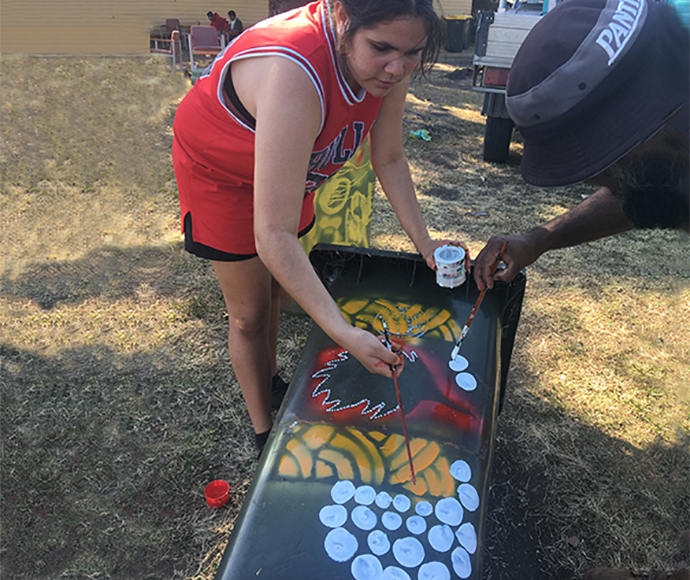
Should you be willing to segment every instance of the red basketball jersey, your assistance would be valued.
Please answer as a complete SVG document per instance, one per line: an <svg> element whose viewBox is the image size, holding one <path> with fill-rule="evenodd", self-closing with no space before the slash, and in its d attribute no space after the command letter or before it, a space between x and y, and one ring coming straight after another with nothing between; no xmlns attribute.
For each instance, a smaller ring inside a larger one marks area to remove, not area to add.
<svg viewBox="0 0 690 580"><path fill-rule="evenodd" d="M226 252L241 254L255 253L253 229L254 130L231 112L225 104L223 96L223 84L230 64L236 60L269 56L279 56L289 59L303 69L312 81L320 99L322 124L314 145L305 182L305 196L300 224L300 231L313 220L313 192L351 157L371 128L382 100L363 91L356 95L348 85L339 64L335 35L328 12L327 0L322 0L261 22L244 32L222 52L179 105L174 122L173 158L183 219L187 212L192 212L195 241Z"/></svg>

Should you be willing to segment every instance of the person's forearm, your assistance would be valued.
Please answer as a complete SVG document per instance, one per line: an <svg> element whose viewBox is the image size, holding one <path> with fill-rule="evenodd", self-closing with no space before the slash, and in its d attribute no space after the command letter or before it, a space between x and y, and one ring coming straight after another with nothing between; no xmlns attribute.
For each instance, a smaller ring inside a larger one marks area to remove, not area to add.
<svg viewBox="0 0 690 580"><path fill-rule="evenodd" d="M567 212L543 225L533 229L527 235L533 242L541 254L549 250L573 246L630 230L633 226L624 215L620 202L607 188L601 188L577 206Z"/></svg>
<svg viewBox="0 0 690 580"><path fill-rule="evenodd" d="M280 284L326 334L337 343L346 346L352 327L343 317L334 301L319 279L307 257L303 247L295 235L287 232L272 232L268 235L257 235L257 248L260 258Z"/></svg>
<svg viewBox="0 0 690 580"><path fill-rule="evenodd" d="M409 169L407 159L403 156L392 162L384 164L378 164L374 166L377 177L386 196L389 200L403 228L419 251L424 255L424 250L431 242L430 236L419 207Z"/></svg>

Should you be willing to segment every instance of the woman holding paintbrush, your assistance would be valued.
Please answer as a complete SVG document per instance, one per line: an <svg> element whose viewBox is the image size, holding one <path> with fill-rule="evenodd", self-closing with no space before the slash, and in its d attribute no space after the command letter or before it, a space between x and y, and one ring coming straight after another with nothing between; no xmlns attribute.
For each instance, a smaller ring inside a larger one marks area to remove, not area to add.
<svg viewBox="0 0 690 580"><path fill-rule="evenodd" d="M430 0L322 0L257 24L228 46L180 104L174 122L173 162L178 183L186 250L211 261L222 289L229 316L229 354L255 430L258 448L262 449L271 427L271 384L276 381L276 351L281 285L326 333L372 372L390 377L398 357L371 334L348 324L313 270L298 239L314 224L313 192L345 163L369 132L371 140L371 159L375 172L404 229L430 267L434 268L433 251L447 241L432 241L421 216L402 143L402 115L411 71L431 65L439 51L439 22Z"/></svg>

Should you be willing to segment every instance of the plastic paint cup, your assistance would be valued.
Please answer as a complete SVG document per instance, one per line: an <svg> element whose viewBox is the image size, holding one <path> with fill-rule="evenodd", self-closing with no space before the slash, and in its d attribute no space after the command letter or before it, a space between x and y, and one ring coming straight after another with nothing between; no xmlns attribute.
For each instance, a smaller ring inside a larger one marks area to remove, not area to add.
<svg viewBox="0 0 690 580"><path fill-rule="evenodd" d="M205 497L209 507L218 509L226 505L229 500L229 483L223 480L215 480L207 485L205 489Z"/></svg>
<svg viewBox="0 0 690 580"><path fill-rule="evenodd" d="M442 287L450 288L454 288L464 283L466 279L465 262L465 252L462 247L451 245L445 245L437 248L434 253L434 259L437 267L436 276L437 284Z"/></svg>

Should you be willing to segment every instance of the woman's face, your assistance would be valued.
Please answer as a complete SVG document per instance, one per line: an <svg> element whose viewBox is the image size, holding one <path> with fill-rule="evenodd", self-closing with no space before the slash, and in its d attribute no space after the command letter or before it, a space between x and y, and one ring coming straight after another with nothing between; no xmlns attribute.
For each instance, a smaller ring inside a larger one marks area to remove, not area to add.
<svg viewBox="0 0 690 580"><path fill-rule="evenodd" d="M347 60L346 78L355 92L360 87L375 97L383 97L398 83L406 79L419 63L422 51L425 47L427 37L424 22L421 18L405 16L388 22L379 24L372 28L362 28L356 31L345 51ZM336 4L336 21L339 34L343 33L347 24L347 16L343 9L341 12Z"/></svg>

